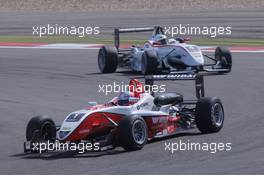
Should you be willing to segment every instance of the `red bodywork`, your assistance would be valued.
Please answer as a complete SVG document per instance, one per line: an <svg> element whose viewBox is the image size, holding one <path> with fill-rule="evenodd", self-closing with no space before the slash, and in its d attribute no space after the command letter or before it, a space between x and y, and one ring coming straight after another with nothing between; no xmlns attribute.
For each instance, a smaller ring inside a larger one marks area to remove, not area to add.
<svg viewBox="0 0 264 175"><path fill-rule="evenodd" d="M100 112L96 112L96 113L89 114L91 115L87 117L86 118L67 138L67 141L77 141L86 139L88 137L94 135L92 134L97 134L104 133L108 131L113 127L110 122L109 122L105 116L109 117L110 118L115 122L117 123L122 119L122 115L117 114L105 113Z"/></svg>
<svg viewBox="0 0 264 175"><path fill-rule="evenodd" d="M82 122L67 138L66 140L69 141L75 141L84 140L88 138L89 136L98 135L102 134L103 135L107 133L112 129L114 128L114 127L105 116L106 116L118 124L120 121L124 116L117 114L102 112L95 112L97 113L93 113ZM148 131L148 138L151 139L155 137L156 136L162 136L169 135L175 133L178 126L177 125L178 120L179 122L180 117L162 116L144 116L145 121L147 125Z"/></svg>
<svg viewBox="0 0 264 175"><path fill-rule="evenodd" d="M110 132L110 130L116 127L106 118L109 118L117 124L121 121L124 116L120 114L111 113L105 112L96 112L91 114L83 120L81 124L67 137L66 141L75 141L84 140L95 135L105 135ZM164 115L166 116L142 116L145 120L148 130L148 138L151 139L157 136L164 136L172 134L176 131L177 127L177 123L180 119L180 116L173 117ZM140 94L145 92L142 84L136 79L132 79L129 84L129 91L134 93L134 96L140 98ZM110 107L116 104L116 98L109 103L102 105L98 105L87 108L90 110L95 110Z"/></svg>

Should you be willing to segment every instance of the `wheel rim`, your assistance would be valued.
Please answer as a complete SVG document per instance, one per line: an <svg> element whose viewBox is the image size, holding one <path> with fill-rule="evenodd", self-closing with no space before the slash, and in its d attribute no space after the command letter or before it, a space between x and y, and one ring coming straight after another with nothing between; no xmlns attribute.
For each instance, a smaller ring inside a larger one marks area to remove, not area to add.
<svg viewBox="0 0 264 175"><path fill-rule="evenodd" d="M211 111L212 119L216 126L218 126L218 127L222 125L224 118L224 113L222 105L219 103L215 103L212 107Z"/></svg>
<svg viewBox="0 0 264 175"><path fill-rule="evenodd" d="M135 121L132 127L132 132L134 140L137 144L143 144L145 142L146 138L146 129L144 124L143 121L139 120L138 120L136 121Z"/></svg>
<svg viewBox="0 0 264 175"><path fill-rule="evenodd" d="M103 70L105 66L105 55L103 50L100 50L99 56L97 57L99 57L98 62L100 70Z"/></svg>

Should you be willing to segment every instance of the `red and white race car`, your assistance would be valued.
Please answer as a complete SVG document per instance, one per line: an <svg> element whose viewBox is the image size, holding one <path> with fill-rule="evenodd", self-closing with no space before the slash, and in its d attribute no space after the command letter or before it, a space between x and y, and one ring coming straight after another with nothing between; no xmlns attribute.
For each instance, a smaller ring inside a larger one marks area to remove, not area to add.
<svg viewBox="0 0 264 175"><path fill-rule="evenodd" d="M32 151L32 143L49 141L52 142L60 142L64 143L69 142L80 143L78 142L100 143L100 150L111 149L120 146L129 151L142 149L147 141L157 138L163 137L177 133L179 131L189 129L196 127L203 133L209 133L221 131L224 121L224 110L220 99L215 97L214 98L204 97L204 88L203 75L193 74L175 74L173 75L154 75L145 79L146 83L153 85L154 81L159 80L195 80L196 84L196 95L199 100L183 100L183 95L176 93L164 93L154 97L152 92L145 92L142 84L136 79L130 80L129 92L122 92L116 97L106 104L102 104L90 103L89 107L71 113L67 115L61 126L56 126L51 118L40 116L33 117L28 123L26 131L26 137L27 141L23 144L25 152Z"/></svg>

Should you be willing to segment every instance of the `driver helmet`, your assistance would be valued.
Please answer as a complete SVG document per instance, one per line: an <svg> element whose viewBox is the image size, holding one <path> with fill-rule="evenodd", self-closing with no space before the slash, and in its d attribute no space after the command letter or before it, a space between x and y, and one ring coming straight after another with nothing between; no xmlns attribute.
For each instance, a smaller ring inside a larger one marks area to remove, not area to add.
<svg viewBox="0 0 264 175"><path fill-rule="evenodd" d="M157 42L158 42L163 45L167 44L167 36L162 34L158 34L154 37L154 41Z"/></svg>
<svg viewBox="0 0 264 175"><path fill-rule="evenodd" d="M117 98L117 104L120 106L128 106L133 104L137 102L139 99L138 97L135 97L135 94L131 92L121 92Z"/></svg>

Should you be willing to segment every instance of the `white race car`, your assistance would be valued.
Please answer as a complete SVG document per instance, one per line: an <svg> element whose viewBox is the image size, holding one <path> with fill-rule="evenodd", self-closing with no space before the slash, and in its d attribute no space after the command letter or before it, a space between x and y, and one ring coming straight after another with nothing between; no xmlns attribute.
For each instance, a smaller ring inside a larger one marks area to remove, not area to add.
<svg viewBox="0 0 264 175"><path fill-rule="evenodd" d="M98 56L98 64L99 68L102 73L111 73L115 72L118 67L127 67L134 71L140 72L144 75L149 74L153 74L168 73L176 71L200 71L213 70L219 72L230 72L232 65L232 57L230 52L227 48L223 47L216 47L215 54L214 58L211 57L202 53L201 49L195 45L186 44L184 39L178 38L174 39L173 37L169 39L165 36L162 28L158 26L150 28L135 28L119 29L115 29L115 47L106 46L102 46L99 51ZM120 48L120 33L143 32L147 31L153 31L151 38L145 42L143 46L135 46L133 45L129 48ZM204 58L212 59L214 63L207 64Z"/></svg>

